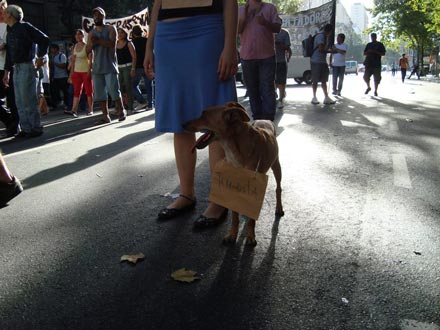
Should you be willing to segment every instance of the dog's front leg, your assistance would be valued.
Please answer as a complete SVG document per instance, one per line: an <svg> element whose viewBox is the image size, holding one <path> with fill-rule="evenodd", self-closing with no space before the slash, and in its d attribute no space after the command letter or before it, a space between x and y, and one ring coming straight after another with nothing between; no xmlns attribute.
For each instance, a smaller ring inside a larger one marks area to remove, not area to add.
<svg viewBox="0 0 440 330"><path fill-rule="evenodd" d="M223 242L225 244L235 244L238 235L239 221L239 215L238 213L233 211L232 214L232 219L231 226L229 230L229 233L224 237Z"/></svg>
<svg viewBox="0 0 440 330"><path fill-rule="evenodd" d="M283 210L281 194L282 194L281 182L282 174L279 158L278 157L271 167L276 181L276 209L275 214L278 216L284 216L284 210Z"/></svg>
<svg viewBox="0 0 440 330"><path fill-rule="evenodd" d="M251 219L249 218L247 222L245 240L245 244L248 246L252 246L252 247L257 245L257 243L255 235L255 223L256 223L255 219Z"/></svg>

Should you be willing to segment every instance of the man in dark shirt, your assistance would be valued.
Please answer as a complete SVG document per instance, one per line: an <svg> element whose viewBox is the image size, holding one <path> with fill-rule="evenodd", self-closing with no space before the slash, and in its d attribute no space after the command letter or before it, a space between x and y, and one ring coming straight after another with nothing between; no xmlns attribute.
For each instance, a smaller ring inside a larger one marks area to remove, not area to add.
<svg viewBox="0 0 440 330"><path fill-rule="evenodd" d="M135 25L132 30L132 41L134 45L136 52L137 63L136 64L135 76L132 81L133 83L134 96L136 100L139 104L134 110L143 110L146 106L148 110L152 109L152 81L148 79L146 75L143 67L143 63L145 54L145 50L147 42L147 38L142 36L143 32L141 25ZM141 79L143 79L147 97L147 102L145 99L139 89L139 84Z"/></svg>
<svg viewBox="0 0 440 330"><path fill-rule="evenodd" d="M374 95L378 96L377 89L378 91L378 86L381 80L381 57L385 55L386 52L385 47L382 43L377 41L377 37L376 33L371 33L371 42L367 44L364 51L364 55L366 56L364 64L365 66L364 80L367 84L367 88L364 94L368 94L371 90L370 83L370 79L373 74L374 80L374 84L375 88Z"/></svg>
<svg viewBox="0 0 440 330"><path fill-rule="evenodd" d="M8 30L6 42L7 47L5 70L3 81L5 86L9 86L9 74L13 65L14 69L14 77L13 81L14 85L16 104L18 109L21 132L16 137L35 137L40 136L43 132L40 120L40 116L38 108L37 88L38 78L36 75L36 68L39 69L43 64L43 56L47 54L49 39L45 34L30 24L22 21L23 17L23 12L20 6L13 5L9 5L3 13L4 21L8 26ZM36 45L38 50L38 57L35 61Z"/></svg>

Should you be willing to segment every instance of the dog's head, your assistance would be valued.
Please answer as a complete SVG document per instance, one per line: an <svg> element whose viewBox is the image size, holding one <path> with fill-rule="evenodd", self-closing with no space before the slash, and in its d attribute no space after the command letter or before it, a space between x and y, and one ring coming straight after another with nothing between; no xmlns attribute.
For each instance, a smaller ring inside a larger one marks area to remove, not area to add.
<svg viewBox="0 0 440 330"><path fill-rule="evenodd" d="M184 129L191 132L197 132L201 131L205 132L197 141L195 147L198 149L202 149L209 145L213 141L218 140L232 134L244 123L250 121L250 118L242 105L236 102L230 102L224 105L211 107L204 110L199 118L189 121L183 125Z"/></svg>

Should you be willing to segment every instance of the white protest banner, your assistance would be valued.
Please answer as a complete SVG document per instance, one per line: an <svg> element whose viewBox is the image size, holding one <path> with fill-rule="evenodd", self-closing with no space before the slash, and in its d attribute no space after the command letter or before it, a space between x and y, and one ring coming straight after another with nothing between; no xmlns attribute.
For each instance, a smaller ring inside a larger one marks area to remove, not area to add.
<svg viewBox="0 0 440 330"><path fill-rule="evenodd" d="M336 6L335 0L334 0L317 7L289 15L279 15L282 19L283 23L282 27L288 29L291 39L291 47L293 55L302 55L302 40L307 38L309 35L313 35L321 30L327 24L335 24ZM332 45L334 36L333 37L333 32L329 39Z"/></svg>
<svg viewBox="0 0 440 330"><path fill-rule="evenodd" d="M135 14L121 18L113 19L105 19L105 23L113 25L117 28L121 27L126 30L129 36L133 27L138 24L142 26L145 31L148 31L148 18L149 14L148 12L148 8L147 8ZM82 16L82 29L88 34L95 26L93 19L94 18Z"/></svg>

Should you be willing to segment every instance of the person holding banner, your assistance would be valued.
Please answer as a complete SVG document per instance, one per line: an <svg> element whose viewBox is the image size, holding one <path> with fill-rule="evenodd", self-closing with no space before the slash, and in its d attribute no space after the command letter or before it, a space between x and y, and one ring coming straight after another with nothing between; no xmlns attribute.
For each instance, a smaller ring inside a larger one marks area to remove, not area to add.
<svg viewBox="0 0 440 330"><path fill-rule="evenodd" d="M108 123L112 123L108 111L108 93L116 104L118 112L118 121L124 121L126 118L126 112L123 105L118 78L118 71L116 55L116 29L113 25L104 24L106 13L100 6L92 10L92 15L95 23L95 27L88 35L88 40L86 48L87 54L94 52L92 70L92 76L95 95L95 101L99 101L103 118L95 123L96 125Z"/></svg>
<svg viewBox="0 0 440 330"><path fill-rule="evenodd" d="M325 97L323 103L327 105L336 103L335 101L329 97L328 92L327 84L329 75L329 68L327 62L327 54L328 52L327 41L329 37L333 30L333 25L329 24L326 24L323 29L323 31L317 34L314 39L313 53L310 59L312 78L312 83L313 97L311 103L315 105L319 103L316 96L319 81L321 83L321 87L323 91Z"/></svg>
<svg viewBox="0 0 440 330"><path fill-rule="evenodd" d="M185 132L182 126L185 122L199 117L204 108L237 100L234 75L236 74L238 62L236 42L238 5L236 0L158 0L154 2L144 63L145 72L150 79L155 78L156 95L155 102L155 127L158 132L174 132L174 151L181 192L180 196L159 212L158 218L164 220L177 217L194 208L196 203L195 181L196 152L190 152L196 141L194 132ZM227 209L211 202L203 213L194 223L195 228L207 228L218 224L226 218ZM211 173L218 161L224 158L224 151L219 143L215 142L209 145L209 162Z"/></svg>

